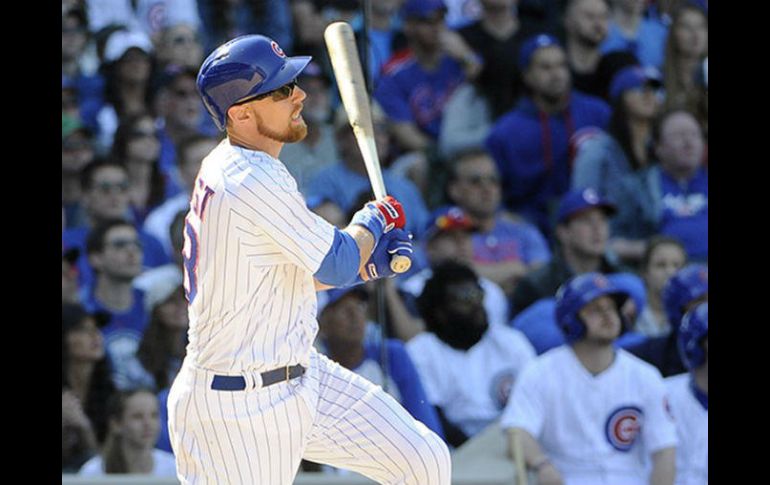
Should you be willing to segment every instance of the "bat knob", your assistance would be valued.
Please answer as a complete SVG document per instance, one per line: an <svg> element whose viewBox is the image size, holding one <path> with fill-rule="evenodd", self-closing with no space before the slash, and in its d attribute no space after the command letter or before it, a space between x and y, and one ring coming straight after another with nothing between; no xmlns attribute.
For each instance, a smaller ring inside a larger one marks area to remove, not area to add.
<svg viewBox="0 0 770 485"><path fill-rule="evenodd" d="M403 273L409 270L412 262L410 258L402 255L396 255L392 257L390 263L390 267L393 272L398 273Z"/></svg>

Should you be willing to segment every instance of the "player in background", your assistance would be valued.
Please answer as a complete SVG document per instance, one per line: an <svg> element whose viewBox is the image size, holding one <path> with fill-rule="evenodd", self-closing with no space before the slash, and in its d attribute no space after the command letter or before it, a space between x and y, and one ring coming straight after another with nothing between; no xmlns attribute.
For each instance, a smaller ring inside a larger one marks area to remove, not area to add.
<svg viewBox="0 0 770 485"><path fill-rule="evenodd" d="M568 343L544 353L527 366L517 379L511 397L501 418L501 427L509 433L511 450L515 449L513 439L520 439L526 467L536 472L539 485L672 485L674 478L676 434L673 420L666 407L664 382L659 372L653 367L621 349L614 349L613 343L628 325L620 310L630 296L600 273L586 273L570 279L557 291L556 318Z"/></svg>
<svg viewBox="0 0 770 485"><path fill-rule="evenodd" d="M678 335L678 348L688 372L665 379L672 412L675 419L679 444L677 448L676 473L676 485L699 485L708 483L708 302L698 304L684 316Z"/></svg>
<svg viewBox="0 0 770 485"><path fill-rule="evenodd" d="M283 144L301 141L308 131L301 114L306 94L295 80L312 58L286 56L275 40L259 35L244 35L222 45L208 56L198 73L197 86L207 110L218 128L228 135L204 160L196 181L185 228L185 284L189 306L189 343L183 366L170 391L168 400L170 440L177 459L177 475L182 483L291 484L302 459L352 470L381 483L449 485L451 470L449 452L443 441L377 386L317 353L312 346L318 330L316 290L340 287L394 275L389 266L392 254L410 255L412 250L402 205L391 197L365 204L346 228L340 230L309 210L288 170L278 158Z"/></svg>

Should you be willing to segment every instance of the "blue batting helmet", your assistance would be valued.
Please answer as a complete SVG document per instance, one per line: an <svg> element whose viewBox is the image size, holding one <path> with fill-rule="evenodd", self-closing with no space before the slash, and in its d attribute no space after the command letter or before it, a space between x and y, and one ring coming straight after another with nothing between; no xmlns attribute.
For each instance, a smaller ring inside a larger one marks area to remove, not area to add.
<svg viewBox="0 0 770 485"><path fill-rule="evenodd" d="M608 295L614 299L619 309L629 297L627 293L601 273L591 272L574 277L562 285L556 293L556 306L555 310L557 323L564 333L567 343L572 343L584 337L586 332L585 324L580 320L578 313L588 303L602 296ZM623 321L623 329L626 325L621 313L621 321Z"/></svg>
<svg viewBox="0 0 770 485"><path fill-rule="evenodd" d="M198 73L197 86L205 106L217 127L223 132L226 124L227 110L235 104L274 90L295 79L311 60L310 56L287 57L278 44L270 38L260 35L244 35L227 42L216 49L205 59Z"/></svg>
<svg viewBox="0 0 770 485"><path fill-rule="evenodd" d="M688 304L707 295L708 291L708 267L704 264L689 264L678 271L669 279L664 287L662 297L665 311L670 325L673 330L678 329Z"/></svg>
<svg viewBox="0 0 770 485"><path fill-rule="evenodd" d="M688 370L692 370L702 365L706 359L706 355L702 345L702 341L708 334L708 302L700 303L700 304L685 314L682 320L678 336L678 350L683 363Z"/></svg>

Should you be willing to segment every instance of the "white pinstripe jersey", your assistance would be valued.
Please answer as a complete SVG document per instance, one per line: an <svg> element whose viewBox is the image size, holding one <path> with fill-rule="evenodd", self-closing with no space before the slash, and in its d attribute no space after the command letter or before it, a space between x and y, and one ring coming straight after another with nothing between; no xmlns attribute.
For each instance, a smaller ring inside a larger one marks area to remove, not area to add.
<svg viewBox="0 0 770 485"><path fill-rule="evenodd" d="M260 372L298 363L308 366L309 352L317 332L316 299L313 276L330 248L334 237L334 227L308 209L294 180L280 161L263 152L253 151L232 145L226 139L204 159L196 181L185 226L185 286L190 304L188 308L190 324L187 358L195 366L227 374L255 371Z"/></svg>

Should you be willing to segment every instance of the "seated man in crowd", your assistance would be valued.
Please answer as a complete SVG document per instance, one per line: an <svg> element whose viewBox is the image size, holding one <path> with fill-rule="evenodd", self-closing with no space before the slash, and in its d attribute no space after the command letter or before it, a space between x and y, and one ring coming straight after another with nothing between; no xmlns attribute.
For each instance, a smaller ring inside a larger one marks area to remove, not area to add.
<svg viewBox="0 0 770 485"><path fill-rule="evenodd" d="M501 427L509 433L511 451L521 449L526 466L537 474L537 483L580 485L672 485L674 480L676 435L675 424L665 405L665 384L659 372L652 366L613 345L626 323L620 309L629 296L602 274L591 272L571 278L557 293L556 317L568 343L543 354L526 367L515 384L512 396L501 418Z"/></svg>
<svg viewBox="0 0 770 485"><path fill-rule="evenodd" d="M504 325L490 325L483 307L484 292L475 273L469 267L455 261L446 261L436 267L417 301L420 313L427 330L408 341L406 347L423 381L428 399L437 408L442 421L447 442L456 447L481 431L499 417L508 400L513 384L527 363L535 357L535 352L523 334Z"/></svg>

